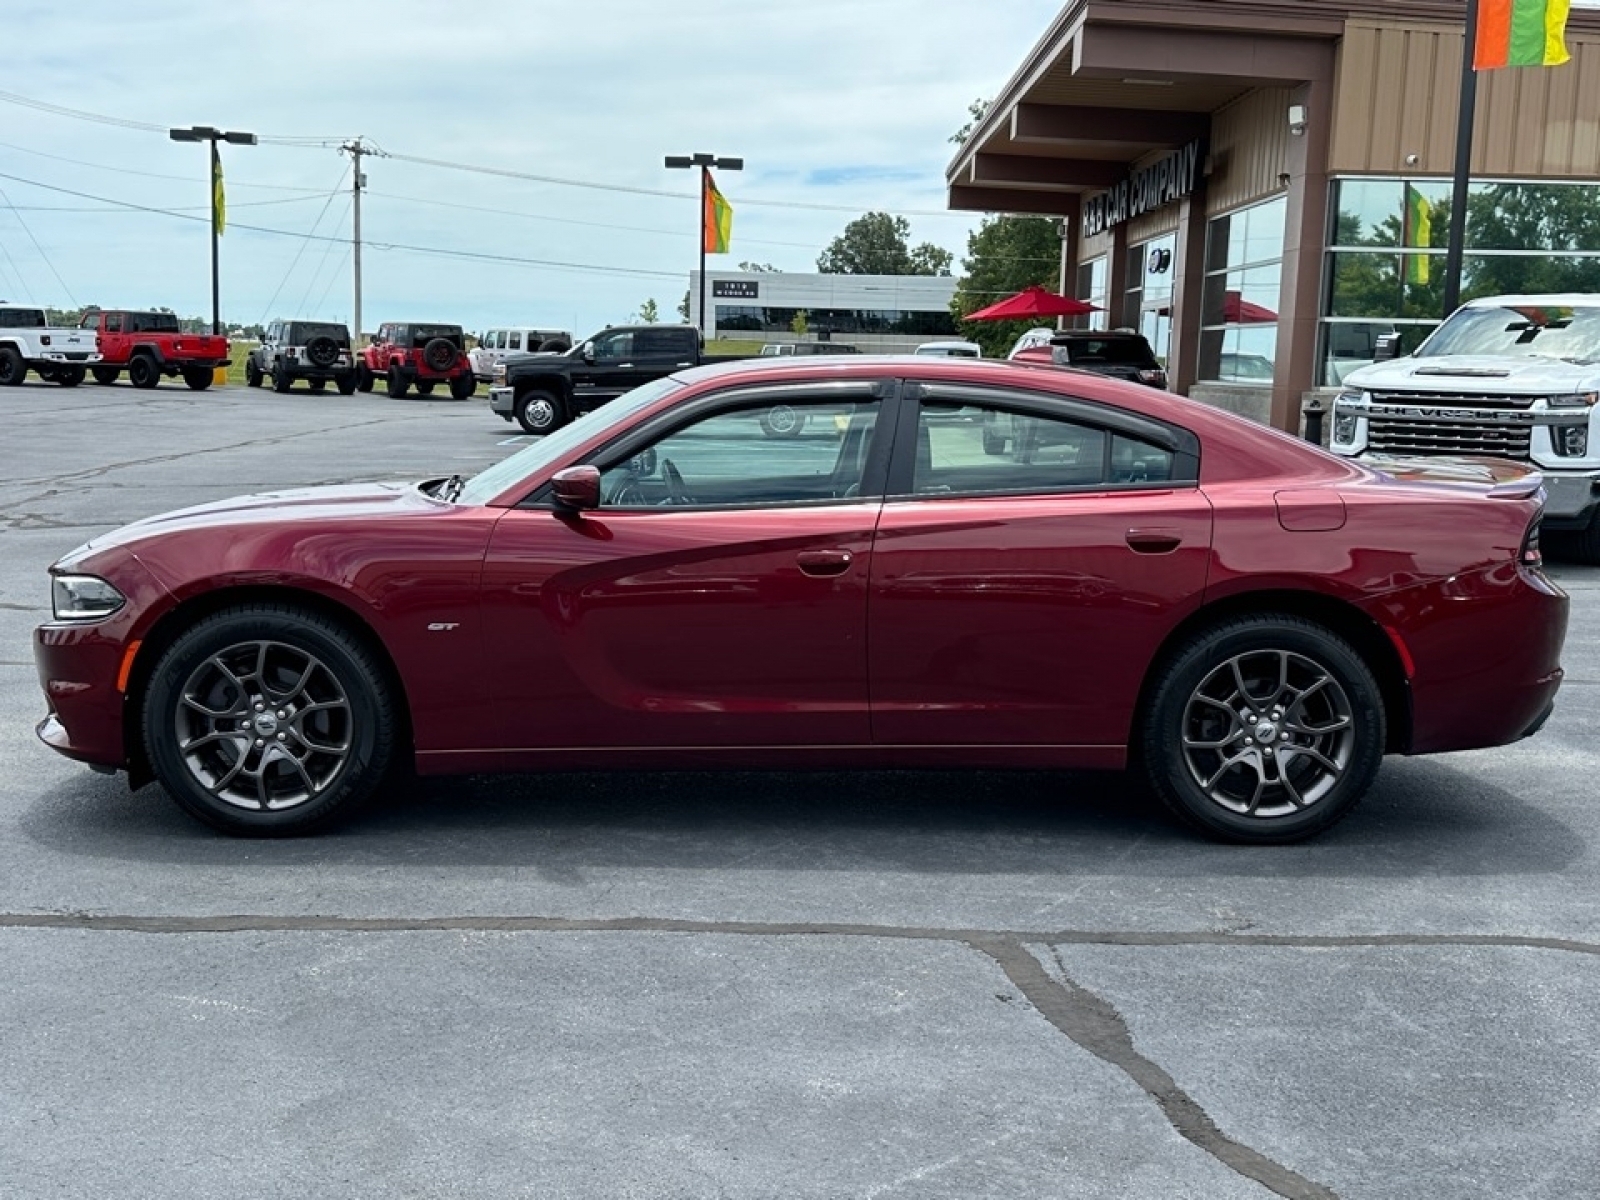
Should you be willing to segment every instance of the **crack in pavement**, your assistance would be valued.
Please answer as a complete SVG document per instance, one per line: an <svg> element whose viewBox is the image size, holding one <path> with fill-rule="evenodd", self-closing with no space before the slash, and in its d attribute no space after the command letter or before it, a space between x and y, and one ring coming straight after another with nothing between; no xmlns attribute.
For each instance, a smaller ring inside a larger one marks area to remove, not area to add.
<svg viewBox="0 0 1600 1200"><path fill-rule="evenodd" d="M1562 938L1497 934L1279 935L1213 931L1175 932L1062 930L1026 932L822 922L784 923L685 920L647 917L577 918L519 916L359 917L267 915L167 916L42 911L0 913L0 929L80 930L172 935L262 932L340 932L363 933L443 931L504 932L642 932L760 936L834 936L958 943L992 960L1045 1021L1084 1050L1121 1071L1152 1100L1177 1133L1228 1168L1289 1200L1337 1200L1337 1193L1227 1136L1170 1074L1135 1048L1129 1026L1111 1003L1073 982L1056 954L1061 980L1051 978L1028 946L1105 945L1131 947L1215 946L1220 947L1344 948L1503 947L1549 950L1600 957L1600 944Z"/></svg>

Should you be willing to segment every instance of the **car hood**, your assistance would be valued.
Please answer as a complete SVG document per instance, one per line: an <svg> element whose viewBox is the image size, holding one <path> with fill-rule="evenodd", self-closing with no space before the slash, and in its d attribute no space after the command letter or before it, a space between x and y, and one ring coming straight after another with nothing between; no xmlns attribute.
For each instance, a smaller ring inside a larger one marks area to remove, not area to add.
<svg viewBox="0 0 1600 1200"><path fill-rule="evenodd" d="M1420 392L1451 392L1459 394L1543 394L1588 391L1600 386L1600 365L1571 363L1564 360L1537 356L1470 356L1464 355L1400 359L1360 368L1345 375L1342 386L1354 390L1412 390Z"/></svg>
<svg viewBox="0 0 1600 1200"><path fill-rule="evenodd" d="M266 523L276 524L359 521L365 522L414 513L439 511L451 506L424 494L415 482L388 482L311 487L248 495L188 507L142 519L95 538L63 562L82 552L135 544L146 539L183 531Z"/></svg>

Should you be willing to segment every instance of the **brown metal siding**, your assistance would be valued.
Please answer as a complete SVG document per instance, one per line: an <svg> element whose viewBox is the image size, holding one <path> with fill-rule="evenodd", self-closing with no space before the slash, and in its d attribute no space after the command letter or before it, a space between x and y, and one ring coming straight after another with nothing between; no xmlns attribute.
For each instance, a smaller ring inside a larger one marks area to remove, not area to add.
<svg viewBox="0 0 1600 1200"><path fill-rule="evenodd" d="M1292 90L1285 88L1266 88L1251 93L1218 110L1212 117L1210 149L1213 170L1207 181L1206 211L1208 216L1235 209L1283 190L1277 177L1287 169L1289 133L1287 115Z"/></svg>
<svg viewBox="0 0 1600 1200"><path fill-rule="evenodd" d="M1352 20L1340 47L1330 168L1333 173L1448 174L1452 171L1463 40L1461 27ZM1568 43L1574 62L1559 68L1511 68L1479 74L1472 173L1488 177L1551 178L1593 178L1600 170L1600 34L1568 27Z"/></svg>

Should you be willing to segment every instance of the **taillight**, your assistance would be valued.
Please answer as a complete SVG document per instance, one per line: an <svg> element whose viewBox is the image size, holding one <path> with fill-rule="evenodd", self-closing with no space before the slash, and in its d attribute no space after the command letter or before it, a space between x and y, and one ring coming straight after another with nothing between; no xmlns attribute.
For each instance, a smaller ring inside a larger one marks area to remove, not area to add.
<svg viewBox="0 0 1600 1200"><path fill-rule="evenodd" d="M1525 535L1519 555L1519 560L1523 566L1531 568L1542 568L1542 553L1540 541L1540 524L1542 516L1542 510L1534 519Z"/></svg>

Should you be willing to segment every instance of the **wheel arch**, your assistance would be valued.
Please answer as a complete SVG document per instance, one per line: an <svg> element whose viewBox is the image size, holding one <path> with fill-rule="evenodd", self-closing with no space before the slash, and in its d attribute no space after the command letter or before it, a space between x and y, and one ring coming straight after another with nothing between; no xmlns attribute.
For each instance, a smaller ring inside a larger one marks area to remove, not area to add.
<svg viewBox="0 0 1600 1200"><path fill-rule="evenodd" d="M1190 638L1214 626L1236 618L1263 615L1283 615L1301 618L1323 627L1347 641L1367 665L1376 680L1385 709L1385 753L1405 753L1410 747L1413 720L1410 685L1400 655L1390 638L1373 618L1348 602L1322 593L1285 588L1239 593L1217 599L1197 609L1170 631L1152 658L1141 685L1130 734L1130 747L1136 746L1158 680L1180 646Z"/></svg>
<svg viewBox="0 0 1600 1200"><path fill-rule="evenodd" d="M374 657L393 693L400 726L395 732L397 746L408 754L413 745L411 707L403 678L390 650L370 623L357 610L327 595L291 585L271 584L245 584L206 591L182 600L160 616L144 634L130 671L125 694L122 734L131 787L138 788L154 777L146 757L142 729L145 695L156 665L169 647L193 624L225 609L252 604L276 604L294 607L332 621L359 640Z"/></svg>

